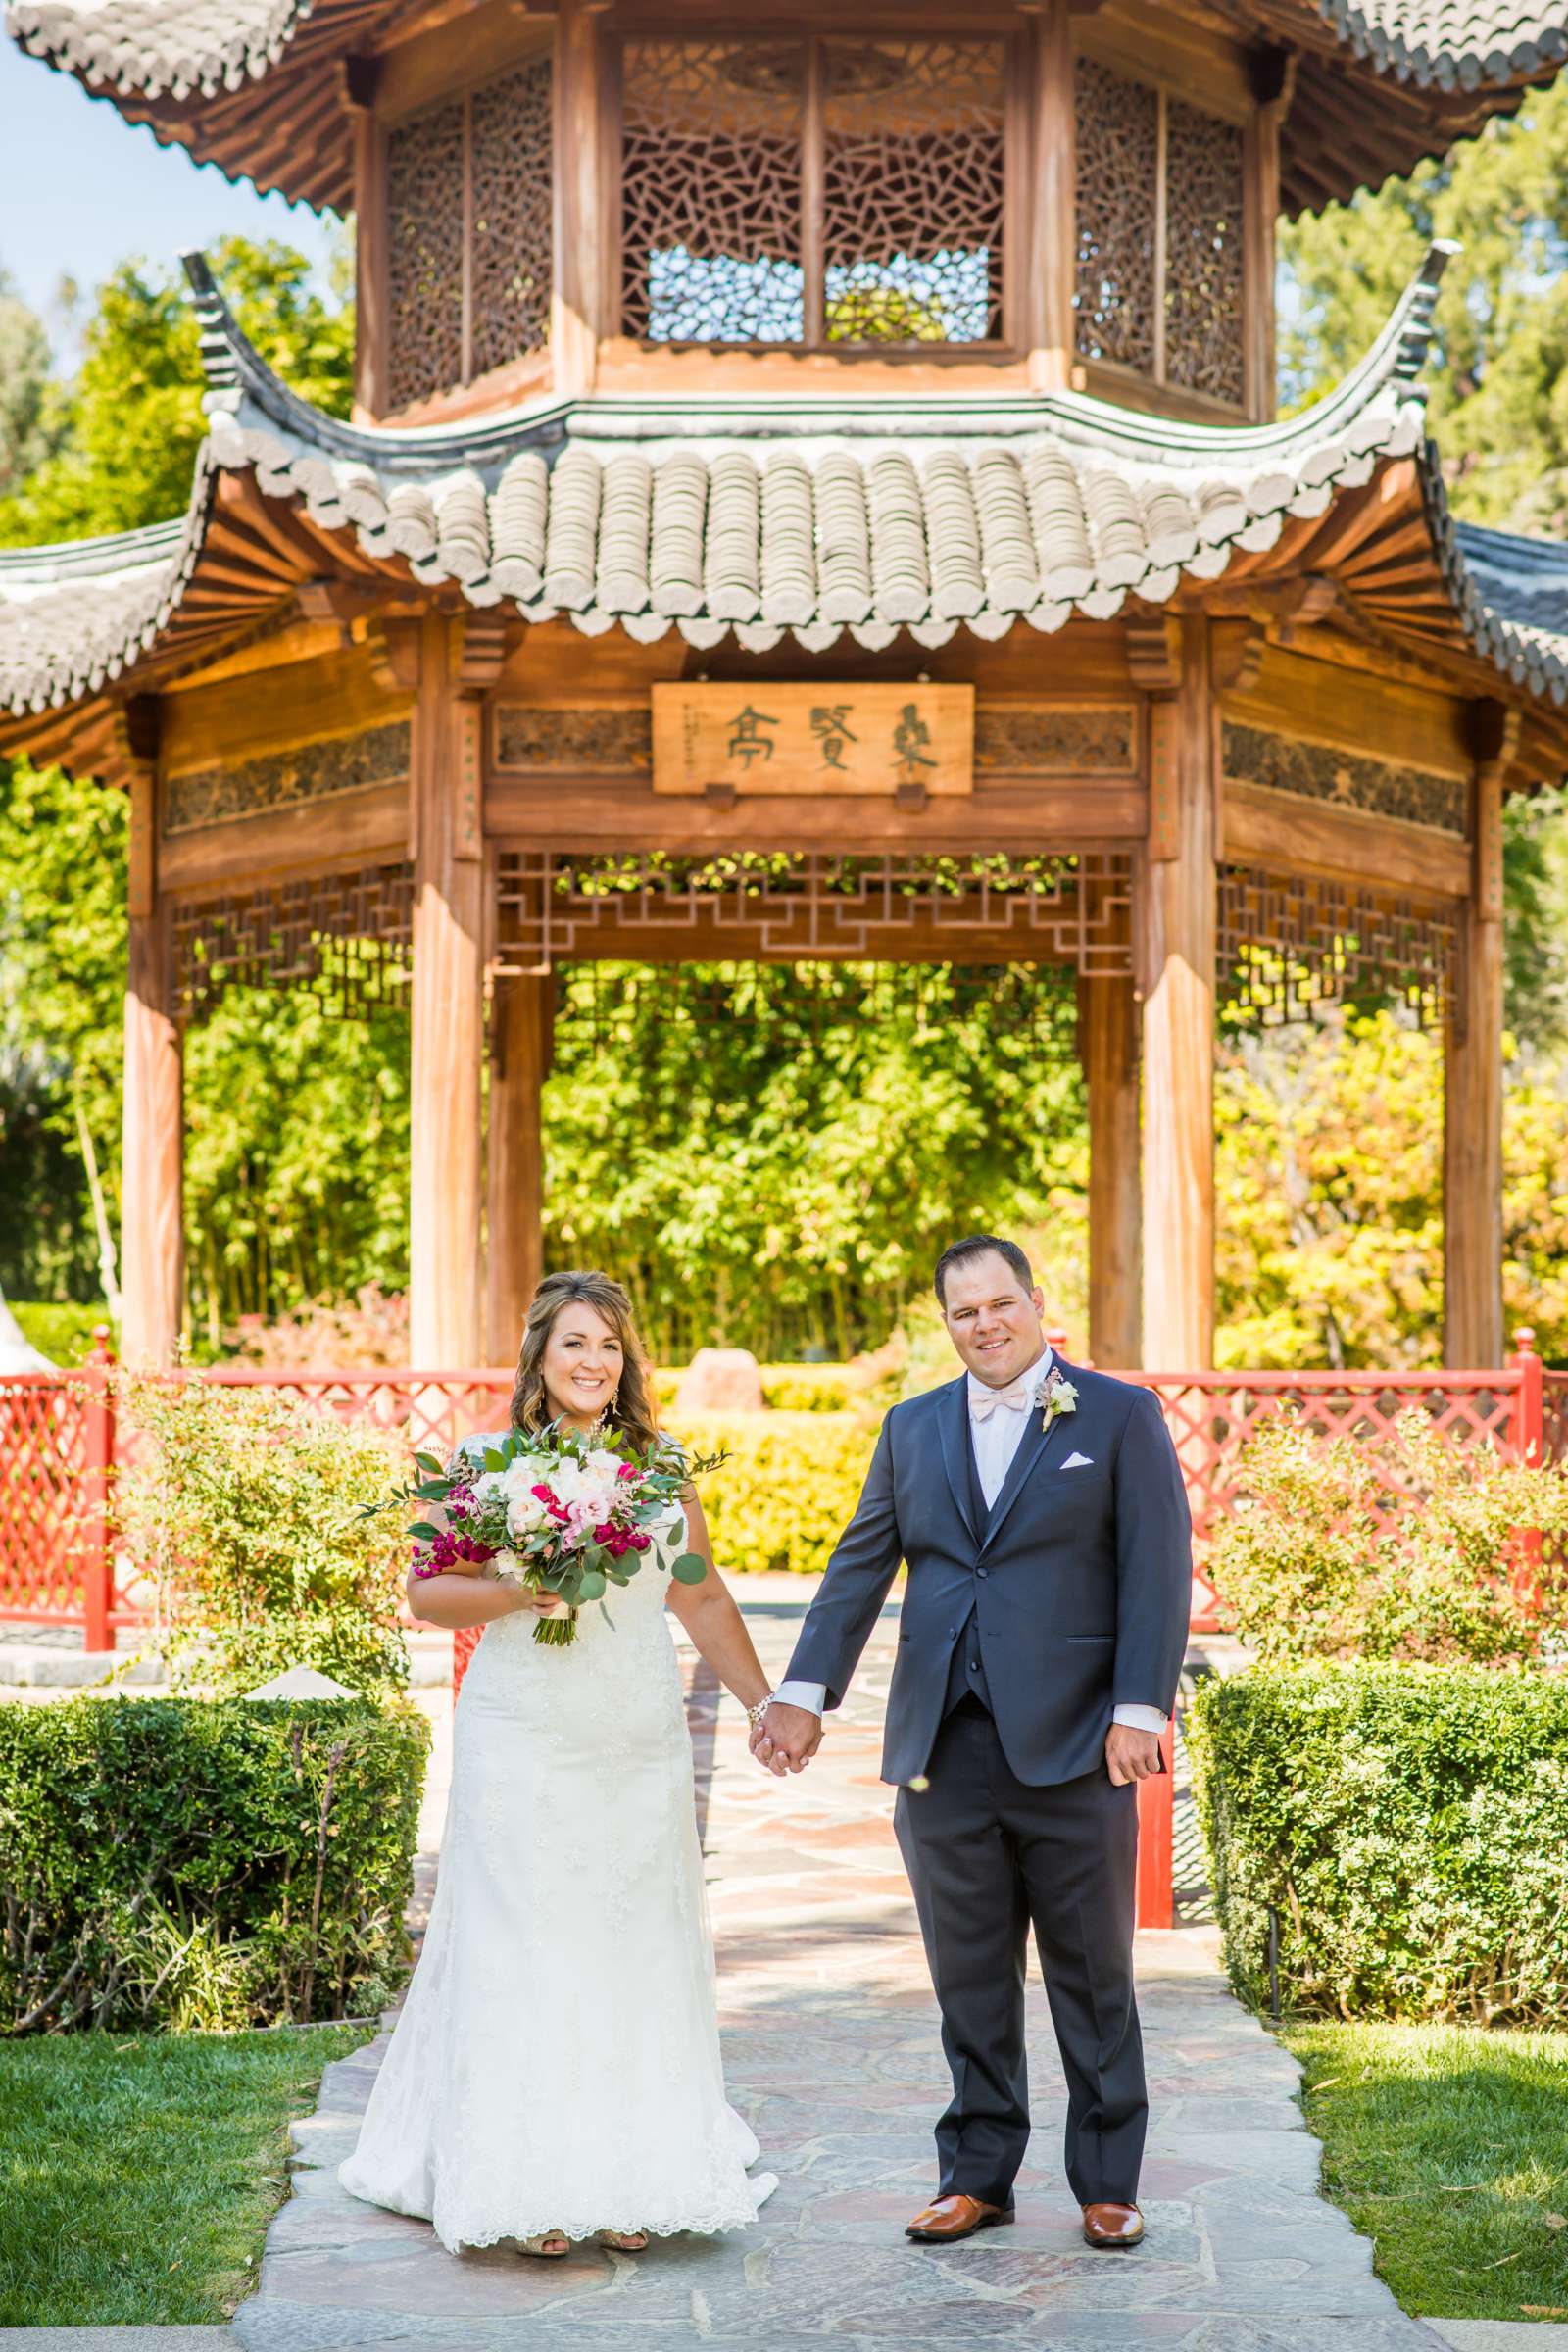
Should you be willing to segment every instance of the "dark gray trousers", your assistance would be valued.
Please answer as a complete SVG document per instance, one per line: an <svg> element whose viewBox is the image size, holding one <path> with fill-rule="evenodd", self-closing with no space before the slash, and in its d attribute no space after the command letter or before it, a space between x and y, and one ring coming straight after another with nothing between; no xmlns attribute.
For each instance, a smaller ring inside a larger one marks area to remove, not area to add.
<svg viewBox="0 0 1568 2352"><path fill-rule="evenodd" d="M1023 2018L1027 1937L1032 1923L1068 2088L1064 2167L1079 2203L1135 2200L1147 2122L1147 2093L1132 1969L1137 1836L1136 1787L1113 1787L1104 1768L1065 1783L1036 1788L1019 1782L1008 1768L990 1713L971 1700L945 1718L920 1791L899 1788L894 1823L912 1887L937 1998L955 2095L936 2126L941 2194L960 2193L1011 2209L1012 2184L1030 2135Z"/></svg>

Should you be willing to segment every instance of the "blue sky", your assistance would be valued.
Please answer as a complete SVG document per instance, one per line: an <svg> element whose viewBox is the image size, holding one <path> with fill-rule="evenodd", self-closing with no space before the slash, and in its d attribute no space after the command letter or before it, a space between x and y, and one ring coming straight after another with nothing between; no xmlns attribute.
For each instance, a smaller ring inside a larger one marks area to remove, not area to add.
<svg viewBox="0 0 1568 2352"><path fill-rule="evenodd" d="M75 278L86 296L123 257L137 255L159 265L172 265L181 249L231 233L283 239L310 254L324 278L333 233L333 222L274 196L261 199L246 185L231 185L215 167L198 168L178 149L159 146L147 128L127 126L106 100L92 98L76 80L28 57L0 33L0 266L59 340L63 322L54 297L63 274Z"/></svg>

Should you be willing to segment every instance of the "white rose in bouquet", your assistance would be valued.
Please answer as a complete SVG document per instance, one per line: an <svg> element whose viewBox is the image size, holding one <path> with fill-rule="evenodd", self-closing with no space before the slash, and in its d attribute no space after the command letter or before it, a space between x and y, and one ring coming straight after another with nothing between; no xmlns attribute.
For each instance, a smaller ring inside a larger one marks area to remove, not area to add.
<svg viewBox="0 0 1568 2352"><path fill-rule="evenodd" d="M548 1515L546 1506L540 1498L529 1492L511 1498L507 1508L507 1525L513 1536L520 1539L532 1534L545 1524Z"/></svg>

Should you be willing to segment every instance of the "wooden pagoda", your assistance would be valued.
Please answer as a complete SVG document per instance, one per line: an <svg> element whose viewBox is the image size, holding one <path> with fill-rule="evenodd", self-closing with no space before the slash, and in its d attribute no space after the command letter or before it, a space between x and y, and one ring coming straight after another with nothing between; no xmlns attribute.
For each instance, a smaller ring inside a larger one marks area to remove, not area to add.
<svg viewBox="0 0 1568 2352"><path fill-rule="evenodd" d="M211 422L185 515L150 531L0 557L0 746L63 761L129 794L132 845L123 1147L125 1352L167 1357L181 1326L181 1034L233 983L289 981L355 1009L394 995L413 1020L412 1348L422 1367L507 1359L540 1260L541 1110L559 971L574 961L890 961L1071 974L1091 1118L1091 1348L1101 1363L1200 1369L1213 1343L1213 1050L1217 998L1238 989L1273 1015L1351 986L1396 990L1446 1038L1446 1360L1500 1363L1501 796L1561 775L1568 744L1568 555L1451 519L1419 386L1443 253L1435 252L1361 366L1309 413L1274 422L1274 221L1409 166L1517 103L1566 53L1563 0L980 0L739 11L684 0L10 0L12 37L201 162L358 219L358 400L347 424L302 404L246 345L199 256L186 264L201 319Z"/></svg>

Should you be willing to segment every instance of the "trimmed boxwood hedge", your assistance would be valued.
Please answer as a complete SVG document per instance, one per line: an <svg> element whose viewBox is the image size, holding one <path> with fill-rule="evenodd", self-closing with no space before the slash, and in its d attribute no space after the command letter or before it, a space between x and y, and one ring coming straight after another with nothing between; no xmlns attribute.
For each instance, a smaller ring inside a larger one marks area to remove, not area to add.
<svg viewBox="0 0 1568 2352"><path fill-rule="evenodd" d="M1380 1665L1277 1667L1200 1684L1190 1724L1198 1798L1231 1982L1254 2007L1268 2001L1269 1907L1277 1911L1281 2002L1294 2012L1375 2019L1442 2019L1559 2027L1568 2023L1568 1677L1479 1668Z"/></svg>
<svg viewBox="0 0 1568 2352"><path fill-rule="evenodd" d="M79 2026L219 2028L365 2016L380 2008L399 1986L409 1950L402 1919L409 1898L428 1727L414 1708L356 1699L300 1702L84 1696L68 1702L0 1708L0 2032L49 2032Z"/></svg>

